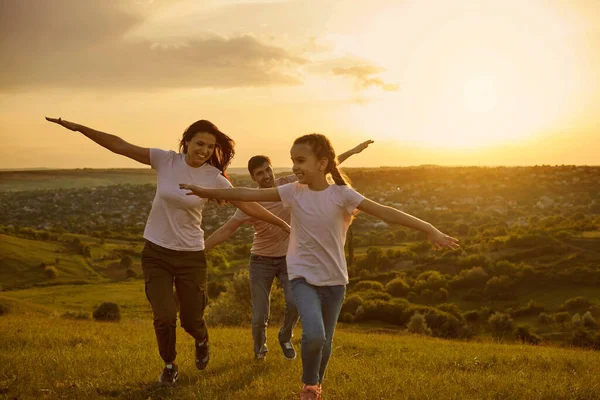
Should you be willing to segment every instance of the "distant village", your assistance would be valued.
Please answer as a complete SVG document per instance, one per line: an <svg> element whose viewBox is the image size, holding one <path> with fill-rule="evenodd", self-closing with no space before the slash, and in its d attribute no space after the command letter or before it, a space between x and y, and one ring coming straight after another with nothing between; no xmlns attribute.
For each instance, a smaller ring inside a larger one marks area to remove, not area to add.
<svg viewBox="0 0 600 400"><path fill-rule="evenodd" d="M472 215L483 215L500 219L509 226L528 226L532 217L568 212L586 215L600 214L600 167L572 166L500 167L495 168L422 166L405 168L349 169L347 173L358 191L376 201L419 216L451 218L454 225L469 224ZM155 192L155 186L151 184L120 184L87 188L26 191L16 192L8 191L0 192L0 225L8 228L16 226L52 231L63 231L102 235L104 231L126 230L132 234L140 234L143 230ZM204 212L204 228L208 233L223 224L236 210L230 205L220 206L211 201ZM367 217L357 219L359 227L365 229L386 228L386 223ZM238 186L253 186L248 175L232 175L232 182Z"/></svg>

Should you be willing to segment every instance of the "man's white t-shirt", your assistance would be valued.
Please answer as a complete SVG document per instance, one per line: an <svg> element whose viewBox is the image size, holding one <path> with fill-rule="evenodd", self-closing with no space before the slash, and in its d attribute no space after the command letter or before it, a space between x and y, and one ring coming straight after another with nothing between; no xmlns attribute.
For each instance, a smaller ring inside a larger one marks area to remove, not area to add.
<svg viewBox="0 0 600 400"><path fill-rule="evenodd" d="M191 167L185 162L185 154L153 148L150 148L150 155L151 167L156 170L157 180L157 189L150 213L145 227L144 238L155 244L172 250L183 251L195 251L204 250L204 232L201 227L203 208L207 200L196 196L186 195L187 191L179 188L180 183L194 184L209 188L227 188L233 185L223 176L220 170L206 163L197 168Z"/></svg>
<svg viewBox="0 0 600 400"><path fill-rule="evenodd" d="M353 212L365 198L349 186L331 185L326 189L321 191L313 191L306 185L296 182L277 187L283 204L291 208L291 229L288 250L286 259L289 279L304 278L308 283L317 286L347 285L348 277L344 248L346 236Z"/></svg>
<svg viewBox="0 0 600 400"><path fill-rule="evenodd" d="M287 254L289 234L278 227L266 222L250 217L238 208L232 218L240 221L244 223L252 223L255 231L251 250L251 254L270 257L281 257ZM289 224L291 216L289 207L284 205L280 200L275 202L259 202L259 204L269 211ZM297 180L295 174L283 177L277 178L275 182L276 186L284 185Z"/></svg>

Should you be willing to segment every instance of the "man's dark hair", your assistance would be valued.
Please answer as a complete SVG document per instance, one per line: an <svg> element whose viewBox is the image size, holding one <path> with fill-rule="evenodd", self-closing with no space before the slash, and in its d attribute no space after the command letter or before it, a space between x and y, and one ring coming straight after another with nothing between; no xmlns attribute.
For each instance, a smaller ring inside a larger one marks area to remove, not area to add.
<svg viewBox="0 0 600 400"><path fill-rule="evenodd" d="M271 166L271 162L270 158L264 155L257 155L252 157L251 157L248 162L248 170L251 176L253 175L253 170L261 166L266 162Z"/></svg>

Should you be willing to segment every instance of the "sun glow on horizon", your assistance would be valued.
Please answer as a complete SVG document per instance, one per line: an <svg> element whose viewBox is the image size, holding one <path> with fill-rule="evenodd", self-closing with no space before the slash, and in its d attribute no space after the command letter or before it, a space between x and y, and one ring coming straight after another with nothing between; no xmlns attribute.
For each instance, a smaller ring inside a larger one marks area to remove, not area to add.
<svg viewBox="0 0 600 400"><path fill-rule="evenodd" d="M569 33L573 26L561 17L558 10L540 2L521 3L508 14L501 4L484 1L486 7L465 1L431 8L428 2L410 1L375 14L364 28L339 42L342 48L376 61L387 68L386 79L399 82L399 92L378 95L368 104L349 106L352 110L344 110L347 125L359 130L373 130L375 135L383 139L393 139L429 147L476 148L517 141L525 141L568 119L578 106L572 101L583 80L577 70L577 60L572 57L573 49ZM402 37L410 33L414 40L400 41L395 48L391 37Z"/></svg>

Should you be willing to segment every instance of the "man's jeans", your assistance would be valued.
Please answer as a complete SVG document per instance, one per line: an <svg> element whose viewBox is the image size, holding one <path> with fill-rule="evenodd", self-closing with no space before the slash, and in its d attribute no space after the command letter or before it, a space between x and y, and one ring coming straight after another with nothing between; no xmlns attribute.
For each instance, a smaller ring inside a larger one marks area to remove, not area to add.
<svg viewBox="0 0 600 400"><path fill-rule="evenodd" d="M268 352L266 341L266 329L270 313L270 294L273 281L276 276L279 279L285 296L286 306L283 324L279 332L278 338L280 343L291 341L293 329L299 318L287 272L286 257L268 257L251 254L250 261L250 276L252 303L252 331L255 355Z"/></svg>
<svg viewBox="0 0 600 400"><path fill-rule="evenodd" d="M297 278L292 280L293 292L302 322L302 341L301 352L303 372L302 381L309 386L322 383L332 350L332 342L336 324L345 297L345 285L327 286L317 286L307 283L304 278Z"/></svg>

